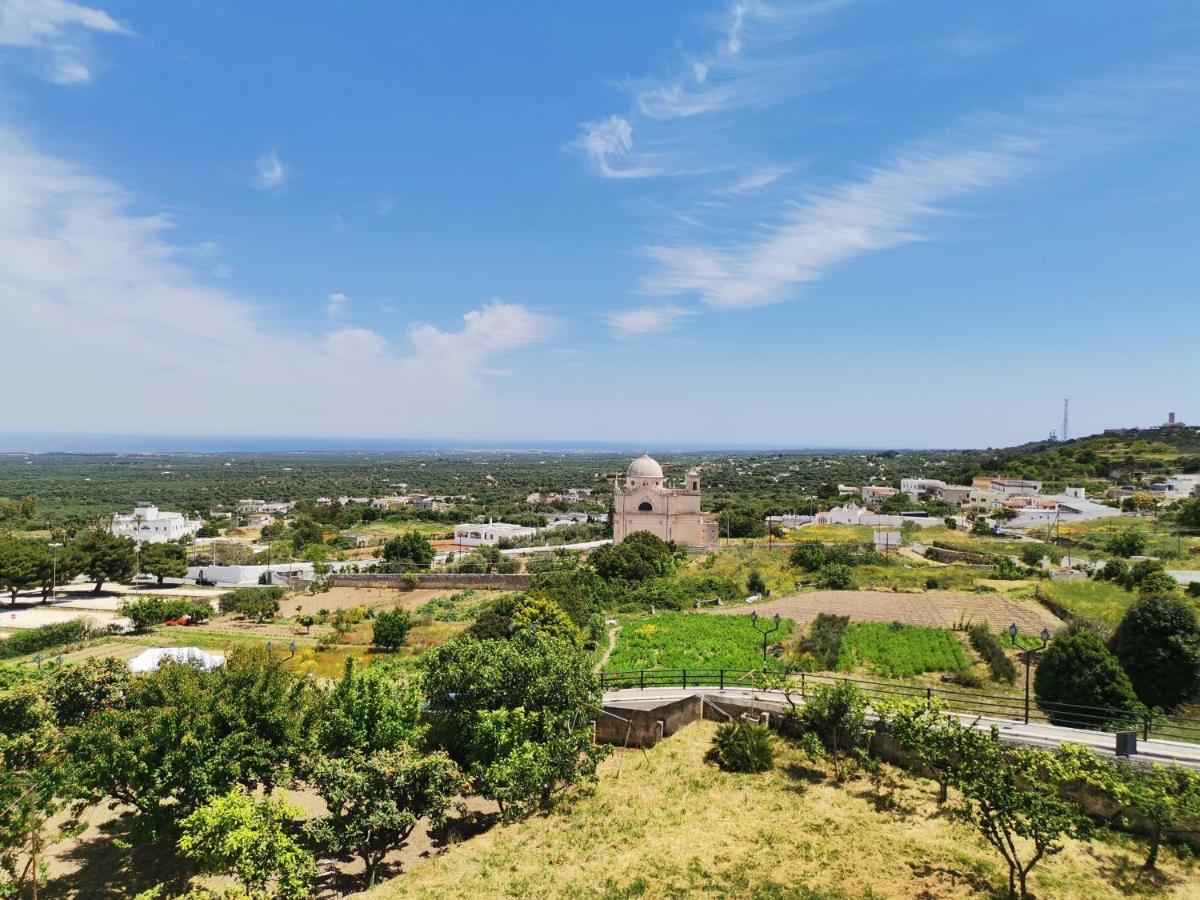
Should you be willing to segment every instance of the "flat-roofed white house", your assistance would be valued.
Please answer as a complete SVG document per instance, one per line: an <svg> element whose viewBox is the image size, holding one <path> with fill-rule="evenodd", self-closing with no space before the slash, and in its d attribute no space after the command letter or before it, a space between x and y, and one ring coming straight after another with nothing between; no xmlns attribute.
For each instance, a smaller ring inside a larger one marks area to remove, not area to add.
<svg viewBox="0 0 1200 900"><path fill-rule="evenodd" d="M665 541L696 548L716 547L719 537L719 524L714 518L701 512L700 476L697 469L686 472L682 488L667 484L660 464L646 454L630 462L623 484L615 478L613 488L613 541L615 545L638 530L650 532Z"/></svg>
<svg viewBox="0 0 1200 900"><path fill-rule="evenodd" d="M531 536L537 533L538 529L509 523L489 522L485 524L468 523L456 525L454 529L454 540L456 544L467 546L476 546L495 545L503 539L513 539Z"/></svg>
<svg viewBox="0 0 1200 900"><path fill-rule="evenodd" d="M194 534L202 527L202 521L189 519L181 513L160 510L153 503L139 502L132 514L118 514L113 516L110 528L111 533L118 536L132 538L141 543L163 543Z"/></svg>

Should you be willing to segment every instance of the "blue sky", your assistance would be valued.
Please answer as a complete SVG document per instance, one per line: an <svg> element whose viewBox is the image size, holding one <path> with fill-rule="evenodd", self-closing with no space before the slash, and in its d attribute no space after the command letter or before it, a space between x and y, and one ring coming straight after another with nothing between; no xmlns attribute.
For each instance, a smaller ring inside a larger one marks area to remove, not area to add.
<svg viewBox="0 0 1200 900"><path fill-rule="evenodd" d="M1070 396L1074 433L1200 416L1200 297L1200 9L1193 2L1133 3L963 3L832 0L811 3L243 4L0 0L0 328L7 336L5 431L268 434L824 445L997 446L1046 436Z"/></svg>

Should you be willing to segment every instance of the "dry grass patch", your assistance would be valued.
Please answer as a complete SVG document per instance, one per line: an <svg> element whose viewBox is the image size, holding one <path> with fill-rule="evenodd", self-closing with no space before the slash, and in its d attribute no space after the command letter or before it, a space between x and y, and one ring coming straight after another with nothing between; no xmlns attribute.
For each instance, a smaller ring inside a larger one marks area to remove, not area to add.
<svg viewBox="0 0 1200 900"><path fill-rule="evenodd" d="M951 821L935 807L933 785L887 767L878 783L864 779L839 787L813 769L793 747L781 743L775 771L761 775L729 775L702 761L716 725L704 721L685 728L647 753L632 752L603 763L600 784L551 814L495 829L452 848L445 855L370 893L372 897L750 897L970 897L995 893L1005 879L998 858L966 827ZM1071 842L1064 853L1035 870L1032 883L1040 898L1123 897L1140 862L1141 846L1117 839L1087 844ZM1197 871L1172 856L1166 863L1163 896L1196 897Z"/></svg>

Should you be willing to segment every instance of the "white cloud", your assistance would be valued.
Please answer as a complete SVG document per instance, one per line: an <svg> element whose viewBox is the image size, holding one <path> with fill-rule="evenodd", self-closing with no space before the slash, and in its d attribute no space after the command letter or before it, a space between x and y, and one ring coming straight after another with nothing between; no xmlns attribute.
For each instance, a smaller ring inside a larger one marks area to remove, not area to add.
<svg viewBox="0 0 1200 900"><path fill-rule="evenodd" d="M675 306L651 306L606 314L605 319L616 336L623 337L633 337L665 331L676 325L680 320L692 313L688 310Z"/></svg>
<svg viewBox="0 0 1200 900"><path fill-rule="evenodd" d="M645 249L659 267L644 279L643 288L654 294L698 293L712 306L726 308L760 305L788 299L794 287L823 277L828 269L858 255L921 239L918 225L945 209L942 204L1010 179L1031 165L1037 142L1027 139L999 137L970 146L930 145L915 150L853 182L794 204L776 225L724 246L656 245Z"/></svg>
<svg viewBox="0 0 1200 900"><path fill-rule="evenodd" d="M791 171L788 167L772 165L766 165L753 170L719 192L719 193L735 195L742 194L752 194L779 180Z"/></svg>
<svg viewBox="0 0 1200 900"><path fill-rule="evenodd" d="M580 127L580 134L571 146L586 155L597 173L610 178L638 178L664 174L654 163L652 158L634 152L632 126L627 119L619 115L612 115L605 119L584 123Z"/></svg>
<svg viewBox="0 0 1200 900"><path fill-rule="evenodd" d="M48 80L65 85L85 83L92 77L85 59L88 33L100 33L130 35L130 31L103 11L63 0L0 0L0 45L19 47L42 53L46 58L41 74Z"/></svg>
<svg viewBox="0 0 1200 900"><path fill-rule="evenodd" d="M257 189L271 189L282 185L287 179L290 173L280 159L276 150L273 149L257 158L255 165L256 175L254 184Z"/></svg>
<svg viewBox="0 0 1200 900"><path fill-rule="evenodd" d="M411 346L391 344L383 335L357 327L314 333L262 321L254 311L260 305L210 285L191 268L201 263L188 247L171 243L168 219L131 213L129 198L118 186L69 163L44 155L0 126L0 316L6 341L5 371L39 373L36 390L15 391L4 401L4 427L10 430L181 433L195 432L372 435L476 434L497 403L480 376L505 353L531 346L550 334L550 321L518 304L494 302L466 315L459 331L423 325L411 329ZM288 372L286 393L274 378L247 378L247 372ZM180 401L191 392L206 399L198 404ZM454 404L445 403L447 387L454 388Z"/></svg>
<svg viewBox="0 0 1200 900"><path fill-rule="evenodd" d="M349 299L344 293L336 292L329 295L326 308L326 312L331 316L340 314Z"/></svg>

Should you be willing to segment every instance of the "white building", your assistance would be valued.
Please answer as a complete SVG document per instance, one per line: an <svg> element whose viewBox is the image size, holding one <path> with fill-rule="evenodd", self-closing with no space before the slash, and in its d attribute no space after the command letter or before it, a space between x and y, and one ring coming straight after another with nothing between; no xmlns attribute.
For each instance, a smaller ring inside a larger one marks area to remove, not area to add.
<svg viewBox="0 0 1200 900"><path fill-rule="evenodd" d="M529 527L508 523L490 521L486 524L477 524L469 523L456 525L454 529L454 540L457 545L472 546L496 545L500 540L505 539L511 540L531 536L537 534L537 529Z"/></svg>
<svg viewBox="0 0 1200 900"><path fill-rule="evenodd" d="M911 501L916 502L936 494L939 489L947 488L947 484L944 480L925 478L902 478L900 484L900 491L908 496Z"/></svg>
<svg viewBox="0 0 1200 900"><path fill-rule="evenodd" d="M1029 496L1039 494L1042 488L1042 481L1011 478L1002 478L998 477L991 480L990 491L1007 497L1012 496L1025 495Z"/></svg>
<svg viewBox="0 0 1200 900"><path fill-rule="evenodd" d="M238 500L238 512L246 514L262 514L277 515L289 513L296 505L294 501L267 501L255 499Z"/></svg>
<svg viewBox="0 0 1200 900"><path fill-rule="evenodd" d="M113 516L109 532L117 536L133 538L141 543L163 543L196 534L202 526L201 521L188 519L182 513L163 511L149 502L139 502L132 514Z"/></svg>

